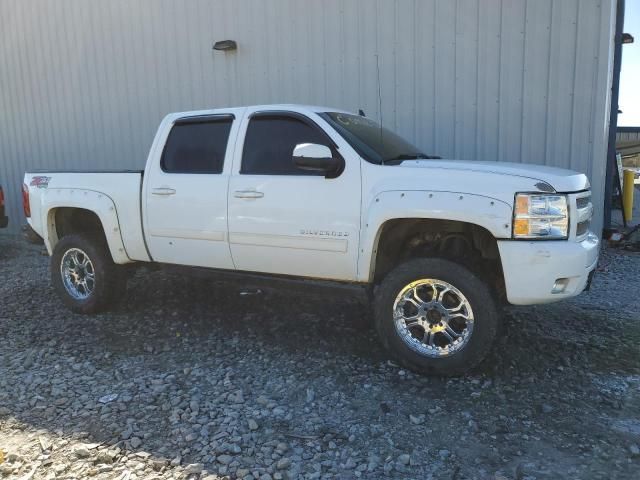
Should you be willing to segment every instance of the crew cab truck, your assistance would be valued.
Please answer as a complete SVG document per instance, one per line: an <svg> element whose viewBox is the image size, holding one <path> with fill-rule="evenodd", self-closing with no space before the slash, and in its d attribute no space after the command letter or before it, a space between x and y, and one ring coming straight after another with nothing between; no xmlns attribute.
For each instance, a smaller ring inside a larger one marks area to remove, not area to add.
<svg viewBox="0 0 640 480"><path fill-rule="evenodd" d="M270 105L176 113L165 116L153 141L144 171L102 172L30 172L25 174L24 201L29 223L44 240L51 259L51 279L62 300L72 311L87 314L106 309L125 294L127 264L151 262L342 282L367 286L372 298L374 322L383 345L404 366L424 373L458 375L476 366L489 351L500 328L499 307L505 302L522 305L552 302L577 295L585 289L598 260L599 238L588 230L592 211L589 180L583 174L551 167L439 159L429 155L368 118L331 108L293 105Z"/></svg>

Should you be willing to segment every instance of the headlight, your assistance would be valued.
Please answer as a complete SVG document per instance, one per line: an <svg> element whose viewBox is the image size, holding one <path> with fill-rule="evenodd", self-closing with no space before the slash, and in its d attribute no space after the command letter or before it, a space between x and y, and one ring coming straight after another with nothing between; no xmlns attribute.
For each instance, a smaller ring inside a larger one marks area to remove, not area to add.
<svg viewBox="0 0 640 480"><path fill-rule="evenodd" d="M513 225L513 237L517 239L567 239L569 228L568 205L566 196L557 194L548 195L523 193L516 194L515 201Z"/></svg>

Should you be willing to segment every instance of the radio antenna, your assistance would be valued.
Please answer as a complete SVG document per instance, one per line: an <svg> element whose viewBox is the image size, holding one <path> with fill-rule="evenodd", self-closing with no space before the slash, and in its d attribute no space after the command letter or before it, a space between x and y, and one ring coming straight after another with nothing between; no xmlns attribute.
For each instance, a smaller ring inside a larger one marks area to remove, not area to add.
<svg viewBox="0 0 640 480"><path fill-rule="evenodd" d="M381 146L383 146L383 117L382 108L381 85L380 76L379 59L379 55L375 53L376 61L377 79L379 108L380 122L380 138ZM384 158L383 161L384 163Z"/></svg>

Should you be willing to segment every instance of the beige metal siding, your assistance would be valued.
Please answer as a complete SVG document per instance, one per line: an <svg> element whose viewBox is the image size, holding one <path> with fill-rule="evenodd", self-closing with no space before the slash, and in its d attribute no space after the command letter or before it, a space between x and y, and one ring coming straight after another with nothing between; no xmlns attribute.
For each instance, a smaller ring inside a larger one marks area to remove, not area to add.
<svg viewBox="0 0 640 480"><path fill-rule="evenodd" d="M22 220L19 191L23 172L28 169L142 168L159 119L168 112L222 106L286 102L321 104L354 110L361 108L428 151L445 157L537 163L571 168L588 173L592 180L597 211L596 229L601 226L615 0L335 0L313 1L287 0L167 1L152 0L89 2L81 0L2 0L0 8L0 182L5 186L13 232ZM239 49L233 53L213 52L212 43L225 39L236 39Z"/></svg>
<svg viewBox="0 0 640 480"><path fill-rule="evenodd" d="M636 142L640 141L640 126L637 131L624 131L618 130L616 134L616 142Z"/></svg>

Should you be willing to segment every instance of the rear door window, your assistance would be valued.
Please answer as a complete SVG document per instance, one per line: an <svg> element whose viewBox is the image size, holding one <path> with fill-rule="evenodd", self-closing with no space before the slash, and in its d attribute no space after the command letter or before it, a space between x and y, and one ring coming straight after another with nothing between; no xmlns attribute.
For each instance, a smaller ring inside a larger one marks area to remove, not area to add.
<svg viewBox="0 0 640 480"><path fill-rule="evenodd" d="M180 119L175 122L167 139L161 161L161 169L167 173L220 174L223 169L226 150L233 119L231 116L217 116L215 117L204 117Z"/></svg>

